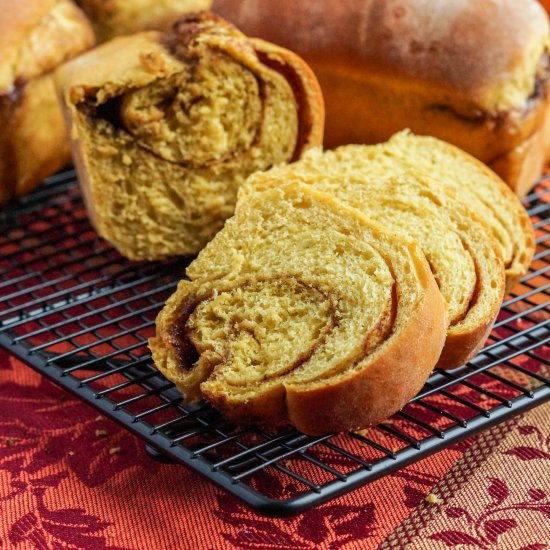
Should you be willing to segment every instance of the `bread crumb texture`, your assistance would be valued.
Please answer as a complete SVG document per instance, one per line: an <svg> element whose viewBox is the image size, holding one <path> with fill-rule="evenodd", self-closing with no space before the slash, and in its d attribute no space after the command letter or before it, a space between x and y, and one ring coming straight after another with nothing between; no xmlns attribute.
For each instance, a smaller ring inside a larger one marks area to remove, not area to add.
<svg viewBox="0 0 550 550"><path fill-rule="evenodd" d="M283 69L277 70L260 61L255 44L229 24L211 15L199 15L182 20L169 34L147 33L117 39L97 49L60 73L58 83L67 102L73 129L75 157L91 216L99 233L129 259L157 259L171 256L195 254L214 236L234 210L238 188L251 173L291 160L308 137L302 130L300 117L309 96L302 91L299 73L305 71L303 62L288 52L283 54L273 45L271 53ZM321 103L320 92L314 91L313 96ZM320 110L315 125L320 125ZM320 145L322 135L314 143Z"/></svg>
<svg viewBox="0 0 550 550"><path fill-rule="evenodd" d="M432 493L429 493L425 498L425 502L430 505L438 505L443 504L444 501L441 499L436 495Z"/></svg>

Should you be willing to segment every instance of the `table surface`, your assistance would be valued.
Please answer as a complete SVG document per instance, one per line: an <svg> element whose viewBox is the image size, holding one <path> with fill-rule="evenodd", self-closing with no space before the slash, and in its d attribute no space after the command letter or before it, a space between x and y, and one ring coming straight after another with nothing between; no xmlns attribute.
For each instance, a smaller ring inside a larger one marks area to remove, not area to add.
<svg viewBox="0 0 550 550"><path fill-rule="evenodd" d="M236 499L184 466L159 464L147 456L141 441L49 382L4 351L0 349L0 549L208 549L316 548L320 549L411 548L431 548L519 548L537 550L550 546L550 404L544 405L396 473L306 513L290 519L269 519L257 515ZM425 500L428 494L436 495L438 503L430 504Z"/></svg>

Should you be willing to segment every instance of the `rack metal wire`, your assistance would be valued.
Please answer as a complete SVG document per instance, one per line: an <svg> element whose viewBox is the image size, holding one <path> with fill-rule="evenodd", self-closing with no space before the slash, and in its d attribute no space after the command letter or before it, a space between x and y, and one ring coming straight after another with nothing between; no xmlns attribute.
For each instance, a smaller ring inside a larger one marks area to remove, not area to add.
<svg viewBox="0 0 550 550"><path fill-rule="evenodd" d="M488 343L472 362L452 372L435 371L421 392L407 406L388 421L365 432L309 437L290 428L276 431L234 428L206 404L188 405L176 389L153 367L146 343L154 328L154 318L185 272L186 260L157 263L128 263L96 235L88 223L72 169L48 179L38 191L0 212L0 344L44 375L132 431L162 457L192 467L266 515L283 516L298 513L397 470L492 425L550 399L550 185L550 180L543 180L525 202L537 231L537 252L530 272L507 298Z"/></svg>

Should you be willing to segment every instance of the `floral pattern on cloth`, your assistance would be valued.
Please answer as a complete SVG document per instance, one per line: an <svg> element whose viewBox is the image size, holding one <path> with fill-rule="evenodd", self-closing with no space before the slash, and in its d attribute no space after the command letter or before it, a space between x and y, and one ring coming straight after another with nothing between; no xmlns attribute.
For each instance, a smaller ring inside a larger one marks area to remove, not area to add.
<svg viewBox="0 0 550 550"><path fill-rule="evenodd" d="M438 549L453 548L541 550L550 546L550 406L546 404L520 417L495 428L491 432L501 441L491 451L478 442L471 447L434 489L440 495L443 502L436 511L422 508L416 511L386 540L381 549L399 548L424 549L429 542L429 548ZM488 440L486 434L479 439Z"/></svg>
<svg viewBox="0 0 550 550"><path fill-rule="evenodd" d="M550 408L546 405L380 480L294 518L271 519L256 514L238 500L183 466L160 464L147 457L141 441L31 370L5 352L0 350L0 548L13 550L110 549L154 550L173 549L356 549L383 548L545 548L550 540L550 467ZM424 501L429 492L440 496L442 504L429 505ZM282 482L274 475L263 483L276 484Z"/></svg>

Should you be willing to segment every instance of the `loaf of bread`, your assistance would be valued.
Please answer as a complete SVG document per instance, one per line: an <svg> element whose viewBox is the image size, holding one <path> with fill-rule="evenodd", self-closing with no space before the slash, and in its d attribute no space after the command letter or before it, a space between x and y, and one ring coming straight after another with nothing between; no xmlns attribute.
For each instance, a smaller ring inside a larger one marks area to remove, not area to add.
<svg viewBox="0 0 550 550"><path fill-rule="evenodd" d="M250 195L240 202L237 212L188 268L189 281L183 281L157 318L157 336L149 341L156 366L192 401L204 397L227 417L240 424L291 424L308 435L362 428L381 421L399 409L420 390L438 360L444 343L447 324L445 304L426 260L419 248L404 236L388 232L356 211L307 186L291 183Z"/></svg>
<svg viewBox="0 0 550 550"><path fill-rule="evenodd" d="M93 24L98 40L102 42L118 36L146 30L169 30L171 26L178 18L187 13L210 9L212 0L76 0L77 4L83 9Z"/></svg>
<svg viewBox="0 0 550 550"><path fill-rule="evenodd" d="M0 205L31 191L43 179L62 167L70 158L69 145L52 78L52 71L62 63L76 56L94 44L93 32L83 13L68 0L0 0L0 142Z"/></svg>
<svg viewBox="0 0 550 550"><path fill-rule="evenodd" d="M323 123L323 102L318 84L312 72L302 60L290 52L262 41L249 39L225 21L205 12L182 18L166 35L152 31L114 39L65 66L57 75L57 83L62 96L73 141L73 155L90 217L98 232L128 258L153 260L173 256L195 254L214 236L233 212L239 186L251 173L299 158L306 149L322 143Z"/></svg>
<svg viewBox="0 0 550 550"><path fill-rule="evenodd" d="M350 143L375 143L384 141L397 131L408 128L419 134L436 136L460 147L490 166L522 197L534 184L550 152L549 41L549 19L537 0L302 0L215 0L213 9L236 24L249 35L261 37L296 51L311 65L318 77L325 96L327 111L326 142L329 147Z"/></svg>
<svg viewBox="0 0 550 550"><path fill-rule="evenodd" d="M404 171L432 179L450 188L488 225L500 248L506 271L506 291L510 290L526 274L535 250L534 231L527 213L513 192L490 170L477 160L456 147L435 138L415 135L406 131L395 135L387 142L372 146L350 145L323 153L318 149L305 156L295 169L322 176L333 172L336 165L340 177L354 176L358 173L368 174L369 181L376 178L386 179L392 175L399 175Z"/></svg>
<svg viewBox="0 0 550 550"><path fill-rule="evenodd" d="M299 182L330 195L363 213L367 218L375 220L391 231L401 232L419 244L427 259L440 289L446 301L449 320L446 342L437 366L443 369L453 369L461 366L475 356L484 344L498 314L504 294L505 282L504 266L499 247L486 224L456 196L453 190L430 178L410 172L399 176L385 177L371 174L368 169L349 170L346 165L352 162L352 157L361 155L360 148L344 148L337 151L338 159L330 152L327 158L319 152L313 153L304 165L300 162L251 176L242 189L241 197L290 182Z"/></svg>

